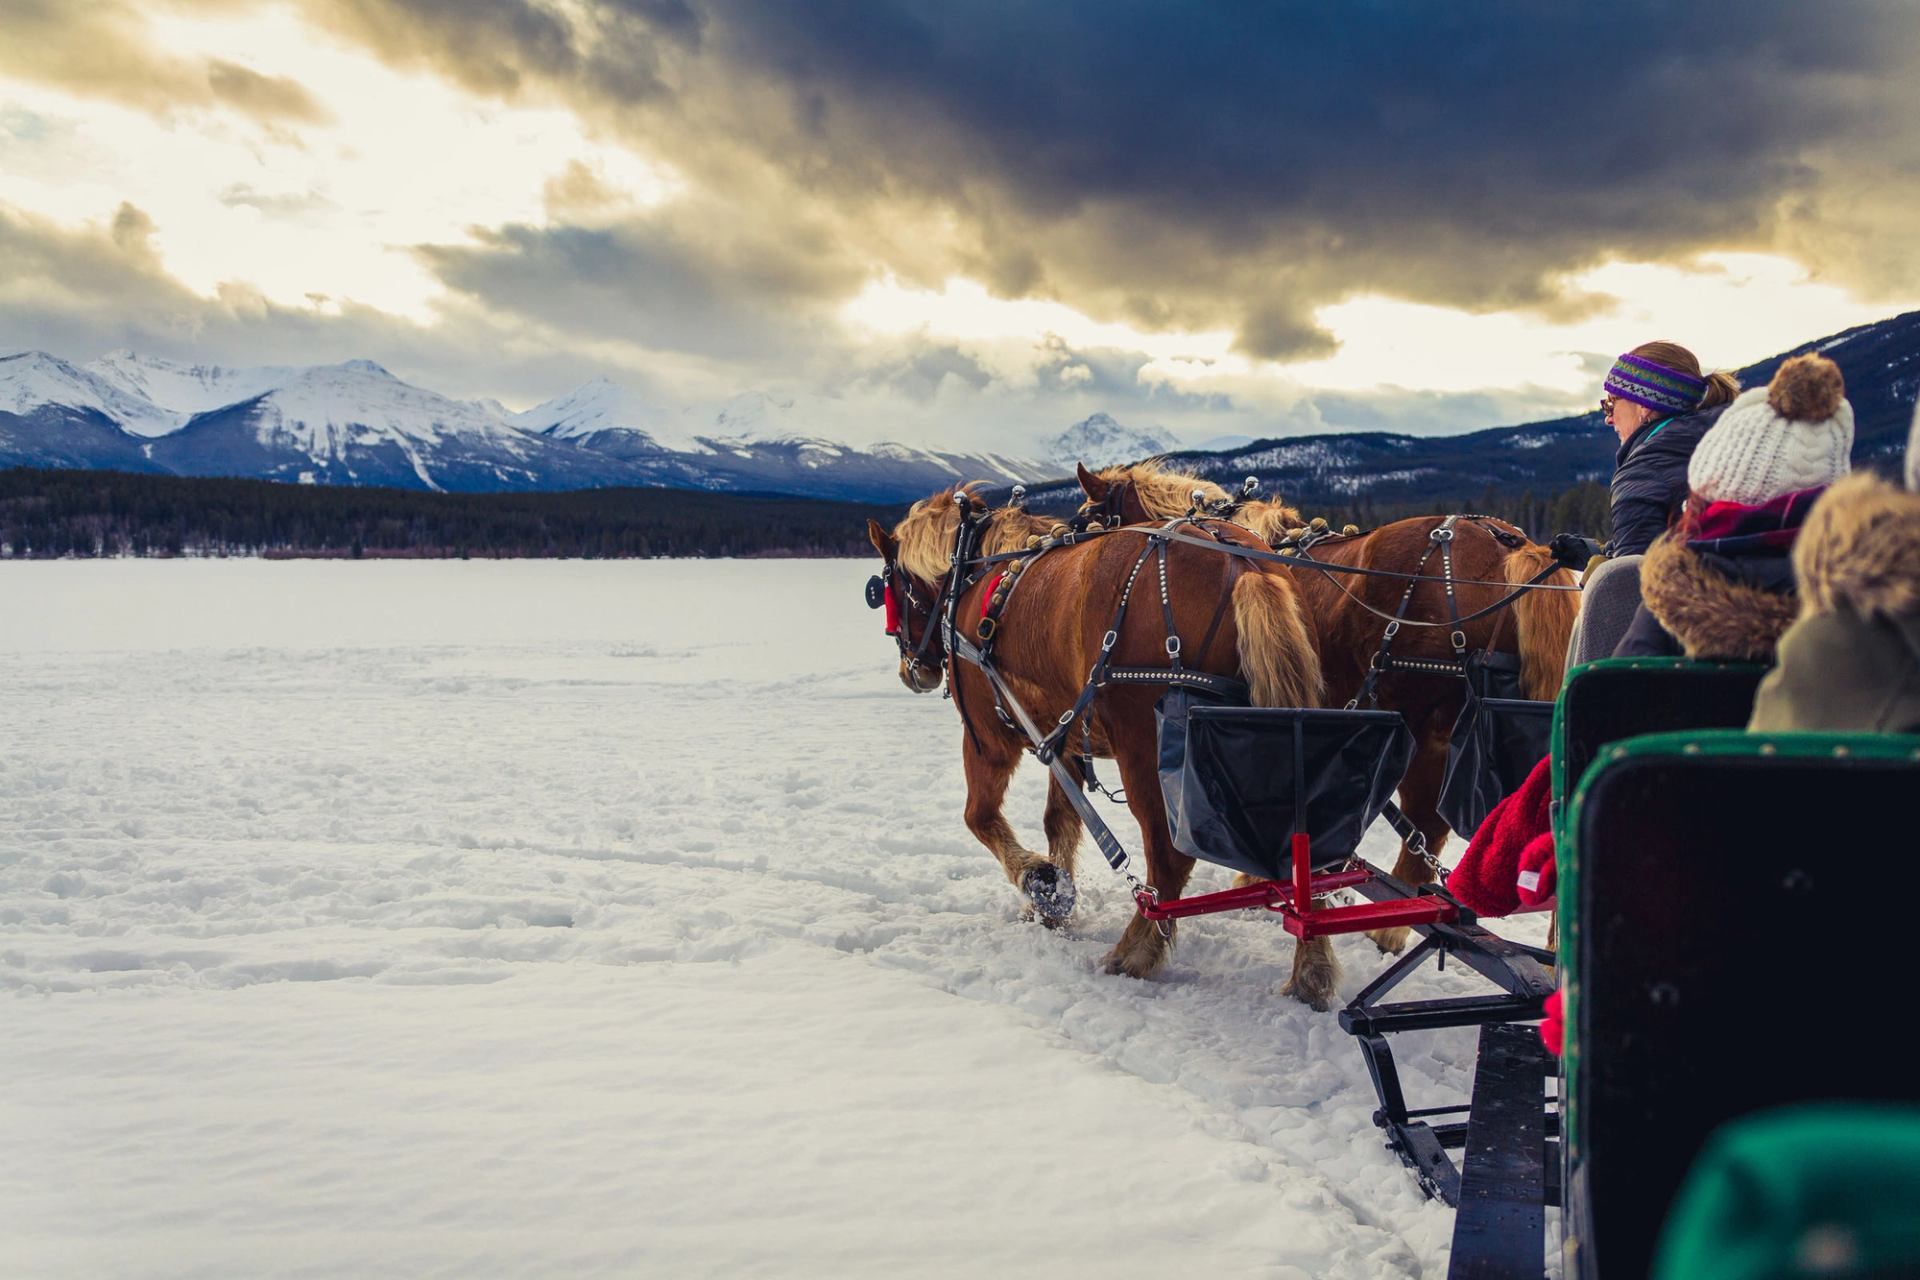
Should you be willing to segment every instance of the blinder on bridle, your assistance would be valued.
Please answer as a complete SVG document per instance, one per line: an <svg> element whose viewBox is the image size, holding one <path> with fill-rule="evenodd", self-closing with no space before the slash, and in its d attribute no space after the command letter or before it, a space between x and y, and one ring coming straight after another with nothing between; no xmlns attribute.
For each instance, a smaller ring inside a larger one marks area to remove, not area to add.
<svg viewBox="0 0 1920 1280"><path fill-rule="evenodd" d="M886 634L895 638L902 660L918 667L944 666L944 650L935 648L933 644L939 633L939 620L934 606L923 604L907 576L892 560L885 565L885 574L871 576L864 587L864 599L870 609L886 608ZM915 644L911 638L911 624L916 613L924 618L919 640Z"/></svg>
<svg viewBox="0 0 1920 1280"><path fill-rule="evenodd" d="M1091 501L1068 524L1077 531L1083 531L1090 526L1097 525L1109 528L1120 528L1124 521L1123 509L1125 492L1131 485L1132 481L1123 481L1110 485L1105 495L1097 501Z"/></svg>

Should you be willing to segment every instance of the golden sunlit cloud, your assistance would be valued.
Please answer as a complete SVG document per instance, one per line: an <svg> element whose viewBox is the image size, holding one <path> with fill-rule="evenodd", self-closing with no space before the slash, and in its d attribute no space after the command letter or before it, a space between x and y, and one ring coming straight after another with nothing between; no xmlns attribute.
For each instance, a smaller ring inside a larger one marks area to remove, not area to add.
<svg viewBox="0 0 1920 1280"><path fill-rule="evenodd" d="M162 54L207 58L272 83L295 82L319 108L314 122L266 127L242 112L184 107L157 113L25 82L0 80L0 201L67 224L107 221L123 201L143 210L154 222L153 244L166 270L207 297L224 284L246 286L279 303L300 304L316 293L424 322L443 288L410 251L418 243L463 243L471 227L545 222L545 185L568 170L587 172L632 208L659 203L678 189L672 174L625 149L598 141L565 109L512 106L474 97L432 76L401 73L326 38L283 9L203 21L170 14L151 21L150 39Z"/></svg>
<svg viewBox="0 0 1920 1280"><path fill-rule="evenodd" d="M1672 338L1695 350L1710 367L1737 367L1819 334L1881 319L1885 305L1864 303L1838 287L1811 281L1803 267L1785 258L1753 254L1709 254L1688 265L1614 262L1569 278L1570 291L1608 301L1577 322L1548 323L1532 312L1473 313L1370 294L1316 309L1313 319L1340 343L1336 354L1307 362L1260 362L1232 352L1232 333L1153 333L1093 319L1059 302L995 298L977 282L954 278L937 291L912 289L891 280L874 283L843 308L842 317L857 329L876 334L916 333L998 349L1023 348L1034 366L1053 360L1059 342L1076 349L1111 348L1148 356L1138 375L1141 384L1289 402L1313 391L1461 393L1522 386L1581 408L1596 383L1592 362L1654 338Z"/></svg>

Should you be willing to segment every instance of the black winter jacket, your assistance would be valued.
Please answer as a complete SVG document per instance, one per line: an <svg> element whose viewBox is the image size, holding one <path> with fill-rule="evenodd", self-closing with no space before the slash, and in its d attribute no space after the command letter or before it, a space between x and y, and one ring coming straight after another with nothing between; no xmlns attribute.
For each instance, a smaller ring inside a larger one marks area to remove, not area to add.
<svg viewBox="0 0 1920 1280"><path fill-rule="evenodd" d="M1608 554L1615 556L1644 553L1679 512L1688 494L1687 467L1698 441L1717 420L1725 406L1718 407L1646 425L1619 447L1610 493L1612 534Z"/></svg>

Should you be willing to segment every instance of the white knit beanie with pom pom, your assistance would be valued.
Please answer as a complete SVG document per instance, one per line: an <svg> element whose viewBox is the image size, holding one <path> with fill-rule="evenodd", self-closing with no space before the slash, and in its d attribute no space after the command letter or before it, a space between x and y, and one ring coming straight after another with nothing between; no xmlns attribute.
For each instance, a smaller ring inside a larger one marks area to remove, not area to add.
<svg viewBox="0 0 1920 1280"><path fill-rule="evenodd" d="M1823 356L1809 353L1784 362L1768 386L1740 394L1697 444L1688 468L1689 489L1703 500L1758 505L1791 492L1827 485L1847 473L1854 434L1853 411L1844 397L1844 383L1837 365Z"/></svg>

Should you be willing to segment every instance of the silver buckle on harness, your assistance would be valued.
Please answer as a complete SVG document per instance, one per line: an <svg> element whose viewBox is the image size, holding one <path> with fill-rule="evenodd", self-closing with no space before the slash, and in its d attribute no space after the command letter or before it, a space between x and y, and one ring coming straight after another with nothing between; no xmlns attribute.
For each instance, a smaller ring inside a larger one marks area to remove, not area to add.
<svg viewBox="0 0 1920 1280"><path fill-rule="evenodd" d="M1172 635L1166 638L1165 645L1166 651L1170 657L1177 658L1181 652L1181 638L1177 635Z"/></svg>

